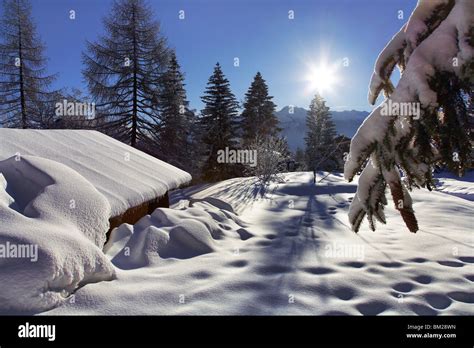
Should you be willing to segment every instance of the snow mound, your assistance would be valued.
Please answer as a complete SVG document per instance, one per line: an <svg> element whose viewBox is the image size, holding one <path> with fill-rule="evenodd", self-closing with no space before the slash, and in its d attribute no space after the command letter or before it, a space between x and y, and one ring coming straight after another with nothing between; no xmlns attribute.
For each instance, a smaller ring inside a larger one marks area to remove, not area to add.
<svg viewBox="0 0 474 348"><path fill-rule="evenodd" d="M18 209L14 200L6 191L7 183L5 177L0 172L0 206L7 206L11 207L16 210Z"/></svg>
<svg viewBox="0 0 474 348"><path fill-rule="evenodd" d="M15 156L19 157L27 155L36 156L56 161L73 169L85 178L102 194L107 198L111 207L111 217L121 215L129 209L156 198L164 196L167 191L174 189L190 181L192 177L187 173L165 162L159 160L97 131L85 130L40 130L0 129L0 161Z"/></svg>
<svg viewBox="0 0 474 348"><path fill-rule="evenodd" d="M164 259L188 259L213 252L218 249L217 241L228 237L238 239L242 239L241 221L229 210L231 206L221 200L215 199L203 199L198 202L194 201L191 206L180 210L165 208L158 208L150 215L145 216L134 225L123 224L112 231L109 241L104 249L117 267L124 269L129 269L149 266ZM252 234L248 233L250 239Z"/></svg>
<svg viewBox="0 0 474 348"><path fill-rule="evenodd" d="M0 312L5 313L37 312L52 308L62 303L67 295L74 291L79 286L87 283L113 279L115 273L113 266L101 250L104 244L109 224L110 206L105 197L101 194L84 178L76 172L64 165L44 158L26 156L24 157L13 157L0 162L0 251Z"/></svg>

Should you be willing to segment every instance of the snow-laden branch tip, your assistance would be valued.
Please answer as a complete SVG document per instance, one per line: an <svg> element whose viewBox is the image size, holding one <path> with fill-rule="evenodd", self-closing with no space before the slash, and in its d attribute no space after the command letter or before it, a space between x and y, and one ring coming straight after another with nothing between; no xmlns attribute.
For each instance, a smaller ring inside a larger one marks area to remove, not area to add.
<svg viewBox="0 0 474 348"><path fill-rule="evenodd" d="M416 225L408 192L401 183L401 178L392 174L401 170L408 181L408 187L430 185L431 167L435 161L442 160L439 147L433 145L439 136L434 134L438 128L427 125L435 122L446 128L446 119L450 117L456 119L450 124L458 124L456 98L446 98L446 93L460 93L460 83L453 87L454 79L461 82L473 77L472 67L474 63L474 2L470 0L420 0L409 20L392 39L378 57L369 88L369 102L373 104L383 89L388 99L372 111L360 127L351 142L350 153L346 162L344 173L347 180L352 180L357 173L361 172L357 194L350 216L351 221L356 231L359 227L362 211L367 215L372 228L371 216L380 208L376 205L380 200L372 200L369 193L375 186L380 176L392 191L392 195L401 198L403 206L399 210L405 221L409 220L413 230ZM410 115L383 115L381 111L387 101L397 106L408 103L414 103L420 106L420 119L416 119ZM401 69L402 75L397 86L393 87L390 77L396 64ZM440 116L441 102L453 104ZM373 164L377 166L378 176L365 168ZM422 141L427 144L423 150L419 147ZM446 83L444 88L439 87L439 83ZM451 126L448 132L456 131ZM444 101L439 100L443 92ZM447 74L442 79L439 74ZM446 112L454 113L451 117ZM369 158L373 159L367 164Z"/></svg>

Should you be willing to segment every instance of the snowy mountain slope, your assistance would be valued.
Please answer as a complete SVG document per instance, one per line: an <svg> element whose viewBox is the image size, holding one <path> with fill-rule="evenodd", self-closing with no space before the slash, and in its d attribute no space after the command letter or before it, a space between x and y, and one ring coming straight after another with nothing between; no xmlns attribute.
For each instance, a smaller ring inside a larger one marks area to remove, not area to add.
<svg viewBox="0 0 474 348"><path fill-rule="evenodd" d="M306 126L306 120L307 110L303 108L295 107L292 114L289 112L289 108L288 106L275 113L280 121L280 127L283 129L282 134L287 137L289 146L292 151L295 151L297 147L303 148L305 147L304 138L307 129ZM350 138L354 135L358 128L369 113L364 111L359 111L354 110L350 111L330 111L335 124L337 133L342 134Z"/></svg>
<svg viewBox="0 0 474 348"><path fill-rule="evenodd" d="M195 214L205 218L210 226L216 223L222 233L220 239L207 239L213 249L190 258L167 257L161 253L160 240L156 238L137 238L132 244L131 227L117 238L123 243L111 253L124 253L128 242L130 256L136 250L148 250L146 262L135 263L133 268L117 269L117 280L87 285L76 292L73 300L46 314L287 314L326 315L349 314L359 315L392 314L425 315L448 314L474 315L474 296L472 292L474 277L473 237L472 233L474 202L438 192L415 191L414 208L420 221L420 231L415 234L409 233L393 207L386 208L390 223L372 233L364 223L359 234L352 233L347 218L348 206L356 190L356 185L346 183L340 174L331 174L314 188L310 173L290 173L285 175L286 183L271 186L263 193L251 179L244 178L178 191L174 198L176 211L162 210L166 218L149 217L134 227L132 232L143 235L154 233L166 226L165 220L174 218L178 221ZM250 238L240 238L238 228L244 228ZM193 207L204 211L191 213L187 207L191 200ZM234 209L240 213L239 218L225 213ZM201 237L207 233L203 228Z"/></svg>
<svg viewBox="0 0 474 348"><path fill-rule="evenodd" d="M56 161L64 164L76 171L93 184L96 189L106 197L111 206L111 216L120 215L130 208L164 195L167 191L175 188L191 180L190 174L96 131L74 130L39 130L5 129L0 128L0 161L15 156L33 155Z"/></svg>
<svg viewBox="0 0 474 348"><path fill-rule="evenodd" d="M97 191L89 182L73 170L59 163L38 157L25 156L18 160L13 157L0 163L0 314L13 313L37 313L61 304L79 285L113 279L115 271L112 265L101 250L105 242L105 234L109 228L108 217L110 213L110 206L104 196Z"/></svg>

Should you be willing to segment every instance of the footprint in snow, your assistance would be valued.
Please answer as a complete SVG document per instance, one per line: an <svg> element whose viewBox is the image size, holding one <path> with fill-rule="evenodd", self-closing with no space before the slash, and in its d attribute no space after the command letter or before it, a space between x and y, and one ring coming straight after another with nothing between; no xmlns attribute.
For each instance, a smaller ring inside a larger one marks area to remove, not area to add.
<svg viewBox="0 0 474 348"><path fill-rule="evenodd" d="M406 282L402 282L395 284L393 287L394 290L401 293L407 293L414 289L414 285L412 283Z"/></svg>
<svg viewBox="0 0 474 348"><path fill-rule="evenodd" d="M369 302L358 304L356 307L359 312L364 315L377 315L388 309L388 307L386 303L378 301L369 301Z"/></svg>
<svg viewBox="0 0 474 348"><path fill-rule="evenodd" d="M407 260L408 262L419 263L424 263L428 261L427 259L419 257L415 257L417 258L414 258Z"/></svg>
<svg viewBox="0 0 474 348"><path fill-rule="evenodd" d="M449 292L447 295L452 299L456 301L466 303L473 304L474 302L474 293L472 292L456 291L452 291L454 292Z"/></svg>
<svg viewBox="0 0 474 348"><path fill-rule="evenodd" d="M426 284L424 285L431 283L433 281L433 277L432 276L424 275L419 275L415 277L414 276L413 280L421 284Z"/></svg>
<svg viewBox="0 0 474 348"><path fill-rule="evenodd" d="M463 263L456 261L438 261L439 264L448 267L452 267L456 268L463 267L464 265Z"/></svg>
<svg viewBox="0 0 474 348"><path fill-rule="evenodd" d="M465 275L464 277L471 282L474 282L474 274L467 274L469 275Z"/></svg>
<svg viewBox="0 0 474 348"><path fill-rule="evenodd" d="M458 258L460 259L459 260L466 263L472 263L470 264L474 263L474 257L462 256Z"/></svg>
<svg viewBox="0 0 474 348"><path fill-rule="evenodd" d="M212 274L205 271L199 271L201 272L196 272L192 274L191 275L192 278L201 280L211 278L213 276Z"/></svg>
<svg viewBox="0 0 474 348"><path fill-rule="evenodd" d="M408 306L414 313L418 315L429 316L433 316L438 314L438 312L432 308L426 305L417 303L411 303L413 304L409 304Z"/></svg>
<svg viewBox="0 0 474 348"><path fill-rule="evenodd" d="M340 263L340 265L345 267L360 268L364 267L366 264L363 262L353 261L350 261L346 262Z"/></svg>
<svg viewBox="0 0 474 348"><path fill-rule="evenodd" d="M340 287L333 290L336 297L342 300L347 301L353 298L355 295L356 294L354 289L350 287Z"/></svg>
<svg viewBox="0 0 474 348"><path fill-rule="evenodd" d="M432 307L439 310L441 309L445 309L451 305L452 301L450 298L443 294L433 293L428 293L424 295L425 299L431 307Z"/></svg>
<svg viewBox="0 0 474 348"><path fill-rule="evenodd" d="M378 264L383 267L388 268L400 268L404 265L403 264L399 262L394 261L392 262L379 262Z"/></svg>
<svg viewBox="0 0 474 348"><path fill-rule="evenodd" d="M303 268L303 272L304 270L307 274L308 273L316 275L321 275L333 273L335 272L333 269L325 267L306 267L308 268Z"/></svg>
<svg viewBox="0 0 474 348"><path fill-rule="evenodd" d="M239 268L240 268L244 267L248 265L248 261L244 260L238 260L230 262L226 265L229 266Z"/></svg>

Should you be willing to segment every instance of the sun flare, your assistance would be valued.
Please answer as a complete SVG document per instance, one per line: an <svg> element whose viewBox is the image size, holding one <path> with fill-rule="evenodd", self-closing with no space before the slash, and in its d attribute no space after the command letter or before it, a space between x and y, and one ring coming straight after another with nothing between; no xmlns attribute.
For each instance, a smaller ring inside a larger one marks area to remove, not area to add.
<svg viewBox="0 0 474 348"><path fill-rule="evenodd" d="M330 65L323 62L318 65L309 67L309 71L305 79L308 83L307 87L310 93L316 92L322 94L326 92L331 92L335 86L339 81L337 73L337 65Z"/></svg>

